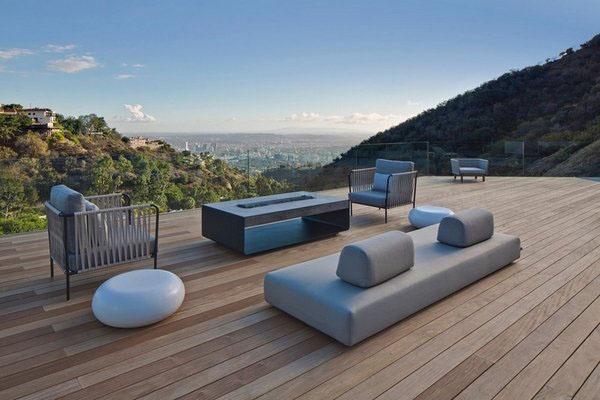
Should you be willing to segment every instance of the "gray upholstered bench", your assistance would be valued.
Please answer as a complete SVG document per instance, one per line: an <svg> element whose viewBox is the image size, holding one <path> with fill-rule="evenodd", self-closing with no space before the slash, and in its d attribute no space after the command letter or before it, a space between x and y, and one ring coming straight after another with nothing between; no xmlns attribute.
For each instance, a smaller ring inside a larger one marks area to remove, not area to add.
<svg viewBox="0 0 600 400"><path fill-rule="evenodd" d="M518 259L520 255L520 241L518 237L493 232L493 220L480 224L481 215L470 215L463 212L445 218L439 231L440 239L450 241L453 245L443 243L438 240L438 224L405 234L401 232L390 232L370 238L368 242L358 243L348 260L355 260L343 271L339 253L288 267L267 274L264 282L265 298L269 303L347 345L352 345L401 320ZM414 251L414 266L406 268L411 261L398 252L411 252L405 237L411 238ZM390 244L394 241L403 247L403 251ZM374 274L363 274L372 268L377 269ZM396 268L395 276L391 277L390 268ZM357 260L363 251L362 260Z"/></svg>

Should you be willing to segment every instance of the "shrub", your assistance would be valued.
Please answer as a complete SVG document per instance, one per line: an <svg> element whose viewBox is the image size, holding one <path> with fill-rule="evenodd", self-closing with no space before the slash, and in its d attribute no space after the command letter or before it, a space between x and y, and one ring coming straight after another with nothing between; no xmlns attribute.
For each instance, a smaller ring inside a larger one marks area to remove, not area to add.
<svg viewBox="0 0 600 400"><path fill-rule="evenodd" d="M45 217L35 213L24 213L12 218L0 218L0 234L7 234L25 232L45 229L47 224Z"/></svg>

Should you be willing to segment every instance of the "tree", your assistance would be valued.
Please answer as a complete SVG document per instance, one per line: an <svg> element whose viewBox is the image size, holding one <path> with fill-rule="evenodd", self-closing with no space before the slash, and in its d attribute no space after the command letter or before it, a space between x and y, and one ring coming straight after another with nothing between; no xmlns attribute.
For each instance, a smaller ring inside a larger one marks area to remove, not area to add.
<svg viewBox="0 0 600 400"><path fill-rule="evenodd" d="M98 159L93 165L90 170L90 179L91 191L95 194L108 194L116 191L121 184L121 181L114 166L113 159L105 155Z"/></svg>
<svg viewBox="0 0 600 400"><path fill-rule="evenodd" d="M8 147L2 146L0 146L0 160L8 160L15 159L19 156L18 155L15 151Z"/></svg>
<svg viewBox="0 0 600 400"><path fill-rule="evenodd" d="M8 218L14 211L20 210L27 205L25 198L25 189L22 183L16 179L5 176L0 176L0 209L4 218Z"/></svg>
<svg viewBox="0 0 600 400"><path fill-rule="evenodd" d="M0 145L11 145L15 138L26 133L28 128L31 124L31 119L25 115L19 114L0 114Z"/></svg>
<svg viewBox="0 0 600 400"><path fill-rule="evenodd" d="M33 158L38 158L43 157L48 155L48 147L47 143L43 140L38 135L33 132L29 131L24 136L20 136L16 139L14 144L14 148L19 154L21 156Z"/></svg>

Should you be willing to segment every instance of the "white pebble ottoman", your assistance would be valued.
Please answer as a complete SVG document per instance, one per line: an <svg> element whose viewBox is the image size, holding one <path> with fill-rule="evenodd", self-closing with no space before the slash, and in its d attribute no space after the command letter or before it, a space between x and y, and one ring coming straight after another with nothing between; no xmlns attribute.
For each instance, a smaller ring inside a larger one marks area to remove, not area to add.
<svg viewBox="0 0 600 400"><path fill-rule="evenodd" d="M442 207L432 206L428 205L424 205L411 209L408 216L409 221L414 227L420 228L440 223L443 218L450 215L455 214L452 210Z"/></svg>
<svg viewBox="0 0 600 400"><path fill-rule="evenodd" d="M155 323L164 319L175 312L182 304L185 294L184 284L178 276L168 271L157 269L144 269L128 272L118 275L104 282L95 292L92 301L92 310L96 318L106 325L121 328L130 328L139 327Z"/></svg>

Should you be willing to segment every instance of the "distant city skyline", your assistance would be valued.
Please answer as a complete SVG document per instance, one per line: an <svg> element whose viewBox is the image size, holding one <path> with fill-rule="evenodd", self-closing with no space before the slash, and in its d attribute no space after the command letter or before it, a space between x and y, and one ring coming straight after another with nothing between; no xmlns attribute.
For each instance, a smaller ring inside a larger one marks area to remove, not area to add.
<svg viewBox="0 0 600 400"><path fill-rule="evenodd" d="M87 2L23 0L4 5L0 22L0 103L15 103L50 108L62 114L75 115L94 113L105 117L109 124L125 134L260 132L296 133L355 132L371 134L385 129L510 70L544 62L570 47L576 48L599 32L600 8L596 1L472 1L270 1L121 1Z"/></svg>

